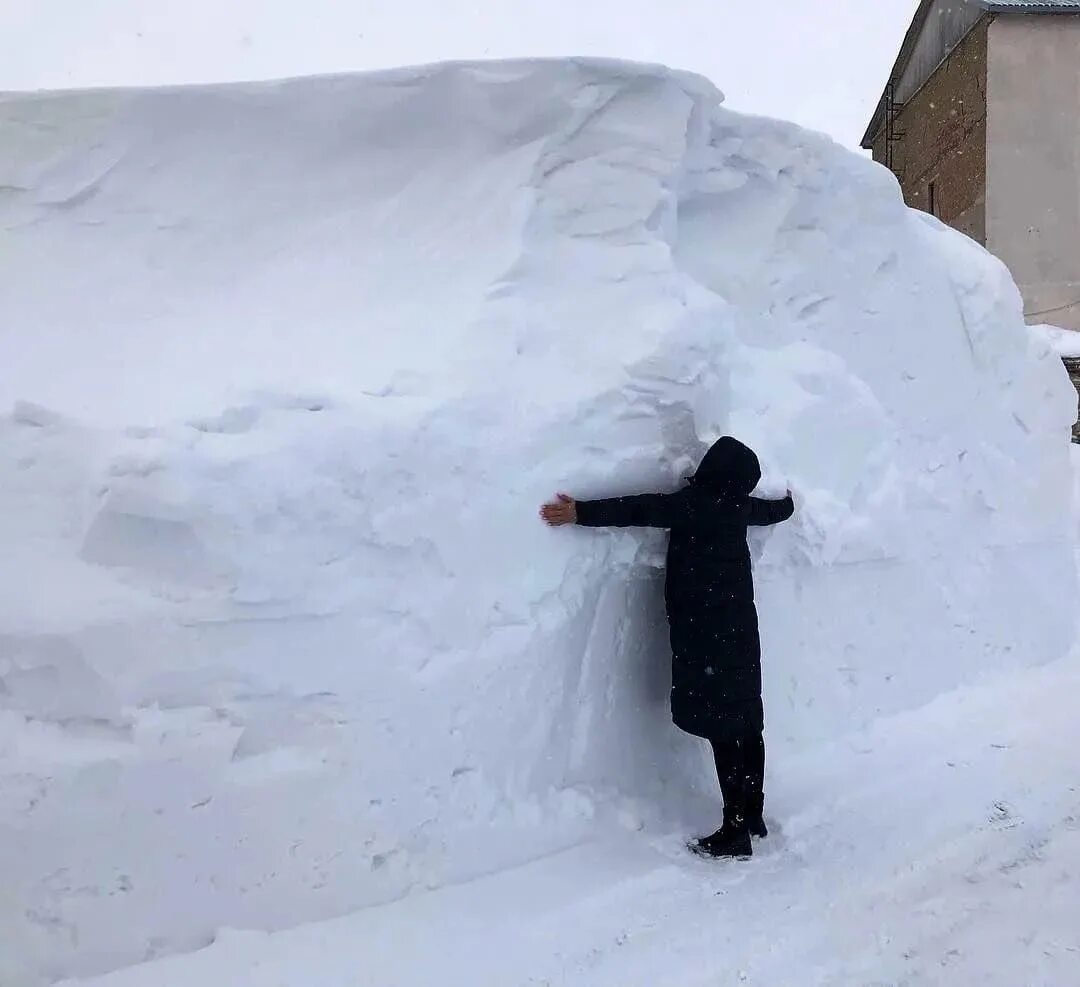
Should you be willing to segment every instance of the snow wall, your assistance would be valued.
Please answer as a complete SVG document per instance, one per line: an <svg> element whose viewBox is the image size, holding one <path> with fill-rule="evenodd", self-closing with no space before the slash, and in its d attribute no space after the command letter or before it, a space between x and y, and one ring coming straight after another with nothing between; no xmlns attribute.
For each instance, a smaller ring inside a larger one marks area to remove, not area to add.
<svg viewBox="0 0 1080 987"><path fill-rule="evenodd" d="M669 725L659 534L544 529L535 510L557 488L583 497L675 487L714 436L731 432L757 447L765 466L762 494L796 491L798 518L753 541L763 627L769 738L773 755L832 737L994 670L1058 657L1072 639L1074 590L1068 529L1068 432L1076 400L1055 354L1024 330L1019 296L1004 267L971 242L905 206L889 172L795 126L729 113L709 82L654 66L572 60L447 66L256 85L6 96L0 102L0 524L0 825L0 983L23 983L104 969L208 942L220 926L275 928L346 911L532 858L614 823L660 833L713 823L717 796L701 747Z"/></svg>

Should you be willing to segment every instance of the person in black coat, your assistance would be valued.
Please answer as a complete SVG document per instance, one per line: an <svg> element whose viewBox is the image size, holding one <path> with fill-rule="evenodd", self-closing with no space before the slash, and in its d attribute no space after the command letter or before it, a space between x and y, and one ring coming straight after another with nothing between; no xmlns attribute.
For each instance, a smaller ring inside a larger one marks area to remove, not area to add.
<svg viewBox="0 0 1080 987"><path fill-rule="evenodd" d="M673 494L650 494L580 502L564 494L541 508L541 518L551 525L575 524L592 527L646 527L670 529L665 589L672 655L671 709L674 722L683 731L710 741L724 800L724 824L715 834L690 843L691 850L713 856L749 856L752 852L750 835L767 836L763 815L764 745L759 632L746 527L785 522L795 512L791 494L780 500L763 500L749 496L762 475L756 454L736 439L724 436L709 449L687 487Z"/></svg>

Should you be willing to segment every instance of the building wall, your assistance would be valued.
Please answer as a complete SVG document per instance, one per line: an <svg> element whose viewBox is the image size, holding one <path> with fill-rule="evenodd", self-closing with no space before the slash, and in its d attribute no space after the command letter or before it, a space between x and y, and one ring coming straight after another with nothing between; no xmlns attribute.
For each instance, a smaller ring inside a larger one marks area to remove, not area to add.
<svg viewBox="0 0 1080 987"><path fill-rule="evenodd" d="M987 246L1008 264L1024 295L1029 320L1080 329L1080 15L1008 16L994 18L988 36L988 69Z"/></svg>
<svg viewBox="0 0 1080 987"><path fill-rule="evenodd" d="M940 64L965 37L984 14L984 9L972 0L934 0L927 13L926 19L910 57L896 85L896 98L899 103L906 103L929 78Z"/></svg>
<svg viewBox="0 0 1080 987"><path fill-rule="evenodd" d="M931 183L933 187L933 214L978 241L985 244L987 32L990 18L984 18L953 50L935 74L906 103L896 119L896 128L905 135L894 145L893 169L899 180L908 205L931 212ZM872 148L875 161L885 162L884 130L877 135Z"/></svg>

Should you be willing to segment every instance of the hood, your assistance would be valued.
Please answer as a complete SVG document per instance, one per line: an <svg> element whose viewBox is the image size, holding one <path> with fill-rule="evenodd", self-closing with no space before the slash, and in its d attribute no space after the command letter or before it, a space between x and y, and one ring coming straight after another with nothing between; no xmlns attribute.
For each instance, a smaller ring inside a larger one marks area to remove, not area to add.
<svg viewBox="0 0 1080 987"><path fill-rule="evenodd" d="M702 460L691 482L696 486L720 493L736 496L746 496L755 488L761 477L760 465L756 454L744 444L731 437L723 437L713 444Z"/></svg>

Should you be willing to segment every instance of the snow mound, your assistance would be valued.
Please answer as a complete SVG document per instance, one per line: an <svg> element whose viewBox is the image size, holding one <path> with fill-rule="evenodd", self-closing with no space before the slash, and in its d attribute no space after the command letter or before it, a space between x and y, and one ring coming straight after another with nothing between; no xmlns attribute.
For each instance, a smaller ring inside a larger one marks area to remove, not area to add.
<svg viewBox="0 0 1080 987"><path fill-rule="evenodd" d="M571 844L598 826L686 829L712 820L716 796L699 746L669 725L659 534L544 530L534 508L557 487L584 496L673 487L717 434L737 434L762 454L764 495L796 490L797 519L754 542L764 637L769 738L774 754L829 739L996 669L1045 661L1066 652L1074 628L1068 432L1076 398L1055 355L1024 332L1019 295L1001 263L932 219L907 210L888 172L794 126L729 113L707 81L655 67L573 60L447 66L257 85L8 96L0 100L0 400L15 408L0 424L0 525L6 558L0 596L1 923L18 946L0 951L0 981L89 973L208 942L219 927L279 928L456 881Z"/></svg>

